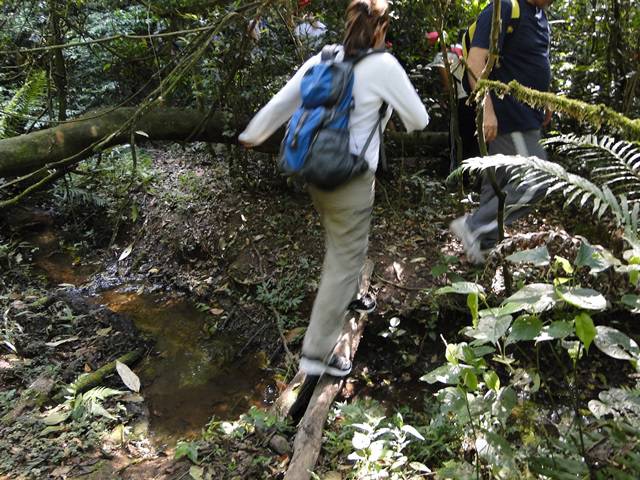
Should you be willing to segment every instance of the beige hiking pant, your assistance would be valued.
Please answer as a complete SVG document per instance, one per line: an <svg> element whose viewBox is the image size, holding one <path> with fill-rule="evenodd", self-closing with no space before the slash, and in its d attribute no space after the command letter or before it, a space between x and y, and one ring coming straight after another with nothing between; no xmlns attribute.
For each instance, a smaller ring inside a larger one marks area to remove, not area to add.
<svg viewBox="0 0 640 480"><path fill-rule="evenodd" d="M309 191L315 207L318 212L325 231L325 254L320 284L313 306L309 325L304 339L302 352L305 357L328 361L343 328L347 307L357 294L359 274L364 264L368 245L368 237L374 198L375 174L369 171L351 180L334 191L326 192L309 185Z"/></svg>

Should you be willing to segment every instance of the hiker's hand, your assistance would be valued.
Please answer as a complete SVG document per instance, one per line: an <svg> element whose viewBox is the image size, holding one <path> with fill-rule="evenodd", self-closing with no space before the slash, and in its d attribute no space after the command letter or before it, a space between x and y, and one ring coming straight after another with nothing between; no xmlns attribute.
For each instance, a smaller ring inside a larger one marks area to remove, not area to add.
<svg viewBox="0 0 640 480"><path fill-rule="evenodd" d="M545 128L551 123L553 111L549 107L545 108L545 115L544 119L542 123L542 127Z"/></svg>
<svg viewBox="0 0 640 480"><path fill-rule="evenodd" d="M486 143L493 141L497 137L498 129L498 122L490 96L485 101L483 120L483 130Z"/></svg>
<svg viewBox="0 0 640 480"><path fill-rule="evenodd" d="M245 148L250 149L251 147L252 149L254 145L247 141L246 137L243 131L238 137L238 143Z"/></svg>

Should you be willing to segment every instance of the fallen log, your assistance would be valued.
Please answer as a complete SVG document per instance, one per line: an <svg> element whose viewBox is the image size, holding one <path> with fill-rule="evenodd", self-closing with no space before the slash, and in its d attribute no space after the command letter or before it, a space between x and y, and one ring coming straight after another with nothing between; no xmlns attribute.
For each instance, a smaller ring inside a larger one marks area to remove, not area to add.
<svg viewBox="0 0 640 480"><path fill-rule="evenodd" d="M293 448L294 452L285 476L285 480L308 480L311 476L311 472L317 460L320 450L323 429L332 404L335 398L342 389L346 379L324 375L319 380L313 391L307 408L301 421L298 426ZM366 314L349 315L336 350L340 355L346 355L353 361L363 333L367 318ZM295 392L305 385L305 376L299 372L285 390L276 403L276 409L281 415L290 411L295 404L295 399L292 403ZM373 269L373 263L368 259L361 273L360 284L360 294L367 293Z"/></svg>
<svg viewBox="0 0 640 480"><path fill-rule="evenodd" d="M203 112L193 109L169 108L158 108L148 111L138 119L133 128L120 132L122 126L139 110L134 107L124 107L102 112L93 112L74 120L55 127L0 140L0 178L15 177L28 174L44 167L52 168L56 163L74 157L74 163L97 153L96 145L113 135L102 147L106 148L131 142L131 131L140 132L135 140L142 142L147 139L152 140L191 142L200 141L228 144L237 144L237 134L245 128L247 118L230 119L221 112L208 116ZM393 144L403 145L401 154L409 155L417 149L426 147L432 151L440 151L447 146L447 134L440 132L421 132L410 134L387 132L386 139ZM284 130L281 129L256 150L269 153L277 153Z"/></svg>
<svg viewBox="0 0 640 480"><path fill-rule="evenodd" d="M72 383L61 388L53 398L58 403L63 402L68 395L75 395L90 389L101 384L106 376L116 371L116 363L119 362L128 366L133 364L141 358L145 350L141 348L129 352L125 354L113 361L92 372L81 375Z"/></svg>

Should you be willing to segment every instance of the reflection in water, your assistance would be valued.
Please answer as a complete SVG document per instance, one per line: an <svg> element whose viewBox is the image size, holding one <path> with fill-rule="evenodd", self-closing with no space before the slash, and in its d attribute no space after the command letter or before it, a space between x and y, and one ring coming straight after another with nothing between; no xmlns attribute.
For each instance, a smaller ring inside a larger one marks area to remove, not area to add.
<svg viewBox="0 0 640 480"><path fill-rule="evenodd" d="M151 428L154 435L168 440L197 435L213 414L220 419L233 419L253 405L262 405L270 378L260 369L265 357L258 353L234 360L235 352L242 347L231 338L219 334L210 339L204 329L208 317L186 301L180 299L160 300L156 295L141 295L112 291L102 294L102 301L112 310L132 318L138 329L155 340L154 354L148 356L137 370L141 378L142 385L141 392L145 398L151 414Z"/></svg>
<svg viewBox="0 0 640 480"><path fill-rule="evenodd" d="M57 284L65 283L76 285L80 285L88 281L91 276L95 272L98 267L94 264L89 264L75 265L74 260L71 255L60 247L58 236L50 229L47 228L28 237L28 241L38 247L38 251L34 259L34 264L41 270L45 272L48 279Z"/></svg>

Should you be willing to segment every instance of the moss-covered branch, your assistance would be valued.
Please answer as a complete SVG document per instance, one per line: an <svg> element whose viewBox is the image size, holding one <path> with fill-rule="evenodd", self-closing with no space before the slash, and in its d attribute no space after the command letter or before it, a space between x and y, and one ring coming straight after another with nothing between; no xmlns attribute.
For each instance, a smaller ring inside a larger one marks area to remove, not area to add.
<svg viewBox="0 0 640 480"><path fill-rule="evenodd" d="M549 107L556 111L566 114L580 121L585 121L598 129L605 125L620 131L628 138L632 140L640 140L640 119L631 119L602 104L593 105L588 103L547 92L542 92L523 86L514 80L506 84L491 80L479 80L477 87L477 98L482 98L486 91L491 90L500 96L510 94L518 100L528 104L535 108Z"/></svg>

